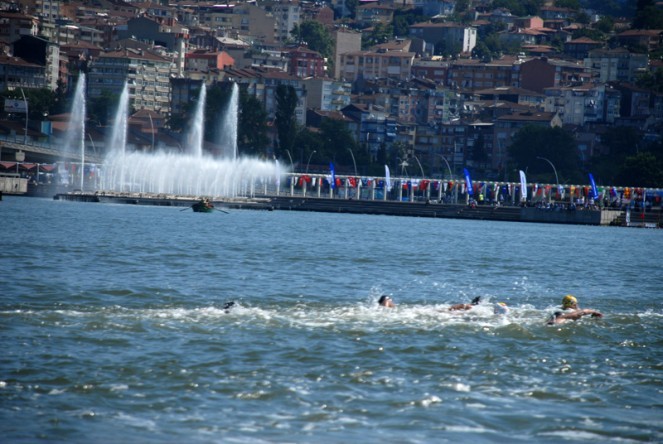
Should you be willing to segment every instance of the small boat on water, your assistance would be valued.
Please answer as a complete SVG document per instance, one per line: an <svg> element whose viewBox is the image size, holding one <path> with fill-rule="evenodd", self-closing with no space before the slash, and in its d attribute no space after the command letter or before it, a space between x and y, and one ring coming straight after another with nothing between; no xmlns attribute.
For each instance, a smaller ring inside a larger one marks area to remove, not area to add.
<svg viewBox="0 0 663 444"><path fill-rule="evenodd" d="M203 199L198 202L194 203L191 208L192 208L194 212L207 213L213 212L214 210L214 205L207 199Z"/></svg>

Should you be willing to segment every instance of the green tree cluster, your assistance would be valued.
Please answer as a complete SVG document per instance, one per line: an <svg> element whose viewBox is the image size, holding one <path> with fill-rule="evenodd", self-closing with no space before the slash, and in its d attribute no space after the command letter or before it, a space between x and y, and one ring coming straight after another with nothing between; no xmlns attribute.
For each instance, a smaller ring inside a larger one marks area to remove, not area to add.
<svg viewBox="0 0 663 444"><path fill-rule="evenodd" d="M275 121L278 137L278 144L275 150L275 154L279 159L287 152L292 155L293 148L298 129L295 117L295 111L299 100L296 91L293 86L280 84L276 87L275 94L276 104Z"/></svg>
<svg viewBox="0 0 663 444"><path fill-rule="evenodd" d="M663 29L663 10L658 7L655 0L637 0L636 5L636 11L632 27L635 29Z"/></svg>
<svg viewBox="0 0 663 444"><path fill-rule="evenodd" d="M330 34L324 25L319 22L308 20L295 25L291 33L297 43L305 42L309 49L318 52L325 58L331 58L333 54L333 40Z"/></svg>
<svg viewBox="0 0 663 444"><path fill-rule="evenodd" d="M491 9L502 8L508 9L513 15L520 16L529 16L538 15L541 7L544 3L544 0L493 0Z"/></svg>
<svg viewBox="0 0 663 444"><path fill-rule="evenodd" d="M572 134L563 128L534 125L528 125L519 130L514 136L508 150L510 158L514 163L515 169L528 170L528 177L538 181L555 182L555 175L549 164L540 158L546 158L555 165L560 183L572 183L582 180L583 177L575 140Z"/></svg>

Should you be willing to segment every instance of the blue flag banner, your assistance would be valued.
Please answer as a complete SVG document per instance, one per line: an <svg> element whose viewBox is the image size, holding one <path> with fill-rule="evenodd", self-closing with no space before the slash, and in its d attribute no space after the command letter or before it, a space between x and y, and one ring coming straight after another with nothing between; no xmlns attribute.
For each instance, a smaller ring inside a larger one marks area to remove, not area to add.
<svg viewBox="0 0 663 444"><path fill-rule="evenodd" d="M597 188L592 174L590 173L589 172L589 177L592 188L592 196L595 200L599 198L599 194Z"/></svg>
<svg viewBox="0 0 663 444"><path fill-rule="evenodd" d="M334 166L332 162L330 162L331 180L331 188L334 189L336 188L336 184L335 171Z"/></svg>
<svg viewBox="0 0 663 444"><path fill-rule="evenodd" d="M466 183L467 191L470 196L473 196L473 193L472 184L469 172L466 168L464 168L464 172Z"/></svg>

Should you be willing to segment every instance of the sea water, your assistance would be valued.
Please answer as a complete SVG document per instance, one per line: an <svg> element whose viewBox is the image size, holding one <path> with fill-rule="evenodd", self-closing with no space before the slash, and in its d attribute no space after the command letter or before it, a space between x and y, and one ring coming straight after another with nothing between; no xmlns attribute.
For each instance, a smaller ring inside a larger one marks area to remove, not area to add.
<svg viewBox="0 0 663 444"><path fill-rule="evenodd" d="M659 442L663 441L663 232L659 230L274 211L241 210L203 214L180 208L83 203L6 196L0 203L1 244L0 251L0 434L2 442L144 442L148 443L307 442ZM567 292L576 296L581 306L602 311L605 317L549 327L545 322ZM449 304L467 302L480 294L483 303L468 312L448 312ZM398 305L393 310L376 306L381 294L389 294ZM504 317L492 314L495 302L507 302L511 312ZM222 308L227 301L237 302L229 311Z"/></svg>

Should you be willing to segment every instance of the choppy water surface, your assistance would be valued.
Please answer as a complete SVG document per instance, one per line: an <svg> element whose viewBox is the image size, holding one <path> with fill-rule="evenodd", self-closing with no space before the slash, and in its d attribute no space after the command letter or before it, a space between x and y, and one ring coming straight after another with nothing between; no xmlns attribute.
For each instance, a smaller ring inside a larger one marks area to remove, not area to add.
<svg viewBox="0 0 663 444"><path fill-rule="evenodd" d="M653 230L286 212L238 211L201 214L174 208L122 206L7 197L0 203L1 248L0 253L0 430L3 442L313 442L411 442L659 442L663 440L662 232ZM581 305L604 311L605 319L585 319L569 325L545 326L545 320L567 292L578 296ZM482 294L484 303L468 313L448 313L449 304L467 301ZM378 296L389 293L399 305L393 311L375 307ZM493 304L504 300L512 309L507 317L493 315ZM232 299L238 305L227 313L222 306Z"/></svg>

